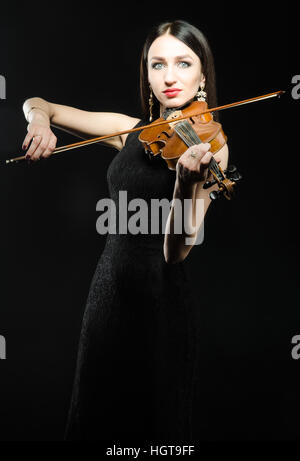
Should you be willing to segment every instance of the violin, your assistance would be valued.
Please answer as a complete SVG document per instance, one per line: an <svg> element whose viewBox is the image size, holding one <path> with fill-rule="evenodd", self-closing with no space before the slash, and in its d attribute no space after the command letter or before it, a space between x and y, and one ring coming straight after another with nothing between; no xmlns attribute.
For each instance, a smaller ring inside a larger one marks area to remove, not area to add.
<svg viewBox="0 0 300 461"><path fill-rule="evenodd" d="M165 111L162 117L150 124L90 139L67 145L58 147L53 151L52 155L76 148L100 142L105 139L138 131L142 131L139 138L144 147L146 153L151 156L160 155L166 162L169 168L174 170L179 157L191 146L203 142L208 142L212 145L210 151L214 154L227 142L227 138L223 131L221 124L213 120L213 113L217 111L275 97L279 97L286 92L281 90L275 92L213 108L208 109L207 104L203 101L194 101L189 105L181 110L175 109ZM232 198L236 182L242 178L234 165L229 166L224 172L212 156L212 158L208 168L214 179L205 183L203 187L208 188L215 184L218 184L218 190L210 193L210 198L213 200L222 196L229 200ZM5 164L15 163L26 160L25 155L5 160Z"/></svg>
<svg viewBox="0 0 300 461"><path fill-rule="evenodd" d="M167 120L169 123L163 126L159 125L154 126L150 125L140 133L139 138L144 147L146 153L150 154L149 157L159 155L164 159L171 170L175 170L178 159L185 152L188 147L205 142L211 145L210 152L216 153L224 146L227 141L227 137L224 133L221 124L213 120L213 114L208 111L207 103L203 101L194 101L182 110L174 109L167 109L157 121ZM234 194L234 187L237 181L242 178L234 165L230 166L225 173L212 156L208 168L209 172L213 175L214 181L207 181L204 185L205 189L212 186L214 184L218 184L218 191L214 191L209 194L212 201L223 196L230 201ZM177 121L184 113L187 119Z"/></svg>

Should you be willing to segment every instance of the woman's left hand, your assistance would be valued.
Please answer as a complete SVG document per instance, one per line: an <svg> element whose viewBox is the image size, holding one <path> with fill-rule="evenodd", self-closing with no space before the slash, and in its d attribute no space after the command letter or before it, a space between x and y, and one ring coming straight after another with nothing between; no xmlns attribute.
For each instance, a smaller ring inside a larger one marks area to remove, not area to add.
<svg viewBox="0 0 300 461"><path fill-rule="evenodd" d="M209 173L208 168L211 159L213 155L209 150L212 146L208 143L201 143L190 147L182 154L178 160L176 165L177 177L181 184L183 184L187 186L191 186L198 182L205 182L208 178ZM192 156L192 154L196 156Z"/></svg>

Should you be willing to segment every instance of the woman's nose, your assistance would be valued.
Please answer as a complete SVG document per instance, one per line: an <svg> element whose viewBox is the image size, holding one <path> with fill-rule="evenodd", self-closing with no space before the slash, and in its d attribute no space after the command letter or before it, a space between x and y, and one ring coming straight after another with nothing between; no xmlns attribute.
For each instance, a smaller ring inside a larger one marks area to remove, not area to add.
<svg viewBox="0 0 300 461"><path fill-rule="evenodd" d="M173 66L168 66L165 75L165 83L169 85L174 84L177 80L174 70L172 67Z"/></svg>

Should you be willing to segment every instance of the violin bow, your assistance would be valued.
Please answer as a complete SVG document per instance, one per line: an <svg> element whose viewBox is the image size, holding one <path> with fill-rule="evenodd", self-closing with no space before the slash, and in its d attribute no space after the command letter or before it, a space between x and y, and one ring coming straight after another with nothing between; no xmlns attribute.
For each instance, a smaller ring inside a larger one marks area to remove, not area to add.
<svg viewBox="0 0 300 461"><path fill-rule="evenodd" d="M159 122L155 122L147 125L137 127L127 130L86 140L81 141L63 146L55 148L51 155L63 152L69 150L84 146L89 145L100 142L106 139L118 136L125 134L143 130L148 128L162 125L166 124L170 122L169 120L164 120ZM282 90L263 95L240 101L220 106L213 108L200 112L196 112L192 114L180 116L176 118L176 122L194 116L214 112L231 108L258 101L276 97L279 97L286 92ZM16 163L20 161L27 160L24 155L22 156L16 157L5 160L5 164Z"/></svg>

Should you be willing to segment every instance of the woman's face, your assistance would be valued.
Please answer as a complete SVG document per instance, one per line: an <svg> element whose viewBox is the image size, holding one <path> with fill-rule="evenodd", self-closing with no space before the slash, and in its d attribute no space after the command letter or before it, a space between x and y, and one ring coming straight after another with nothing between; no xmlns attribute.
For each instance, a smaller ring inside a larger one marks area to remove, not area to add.
<svg viewBox="0 0 300 461"><path fill-rule="evenodd" d="M172 35L167 33L154 40L150 47L148 54L148 80L154 94L160 103L161 109L161 113L166 108L182 106L194 97L199 89L201 82L205 83L205 79L202 73L200 58L186 45L181 41Z"/></svg>

